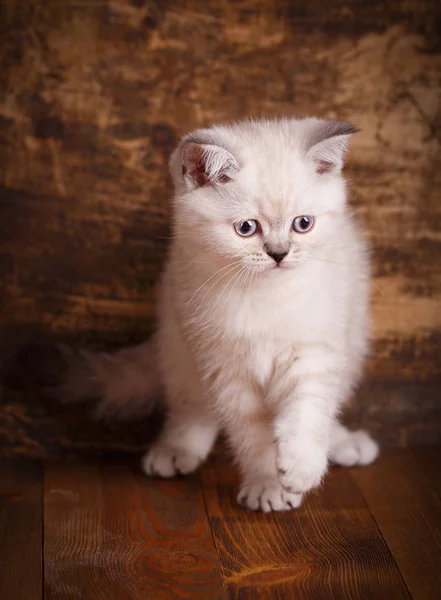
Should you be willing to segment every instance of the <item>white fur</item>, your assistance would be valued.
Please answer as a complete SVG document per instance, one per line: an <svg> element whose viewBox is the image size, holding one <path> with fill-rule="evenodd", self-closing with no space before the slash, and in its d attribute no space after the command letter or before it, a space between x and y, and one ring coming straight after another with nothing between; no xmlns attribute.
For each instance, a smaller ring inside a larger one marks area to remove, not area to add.
<svg viewBox="0 0 441 600"><path fill-rule="evenodd" d="M374 461L377 457L379 452L378 446L370 436L364 430L349 431L337 421L334 426L331 439L331 444L329 454L329 458L331 462L337 465L344 466L367 465Z"/></svg>
<svg viewBox="0 0 441 600"><path fill-rule="evenodd" d="M319 485L326 471L329 459L340 465L366 464L377 456L377 444L364 432L349 433L337 420L342 405L358 382L367 348L368 325L369 269L365 243L346 204L346 189L340 171L349 134L326 137L323 132L330 123L312 119L286 121L251 121L203 130L186 137L170 159L176 191L174 202L174 237L161 286L157 340L168 418L162 437L143 460L145 473L166 476L192 471L206 458L219 430L225 432L241 472L242 482L238 500L250 509L281 510L299 506L303 493ZM185 164L188 144L205 145L205 169L210 184L199 186ZM234 223L249 219L259 220L261 232L249 238L242 238L234 231ZM290 229L294 217L311 214L316 221L312 231L301 235ZM279 267L263 248L289 252ZM317 160L325 159L333 167L323 174L317 171ZM224 172L229 178L221 184L219 178Z"/></svg>

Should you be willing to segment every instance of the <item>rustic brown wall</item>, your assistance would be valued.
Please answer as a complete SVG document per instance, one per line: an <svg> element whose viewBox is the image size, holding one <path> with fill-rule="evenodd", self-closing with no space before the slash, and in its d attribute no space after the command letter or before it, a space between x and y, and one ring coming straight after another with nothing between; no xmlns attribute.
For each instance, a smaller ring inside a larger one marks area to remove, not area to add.
<svg viewBox="0 0 441 600"><path fill-rule="evenodd" d="M364 130L354 138L347 168L354 207L365 223L374 248L374 352L368 367L368 378L351 416L372 426L386 442L413 443L440 441L441 333L441 302L440 101L441 46L437 28L440 17L437 0L376 1L354 0L240 0L236 1L60 0L8 0L2 4L0 137L1 151L1 323L3 351L36 329L64 338L105 345L140 339L150 328L154 315L154 286L167 248L170 184L166 168L167 158L180 135L192 128L245 116L308 115L352 120ZM51 453L67 447L132 449L142 443L142 430L87 425L87 419L72 411L58 415L58 408L35 398L4 390L0 434L6 452Z"/></svg>

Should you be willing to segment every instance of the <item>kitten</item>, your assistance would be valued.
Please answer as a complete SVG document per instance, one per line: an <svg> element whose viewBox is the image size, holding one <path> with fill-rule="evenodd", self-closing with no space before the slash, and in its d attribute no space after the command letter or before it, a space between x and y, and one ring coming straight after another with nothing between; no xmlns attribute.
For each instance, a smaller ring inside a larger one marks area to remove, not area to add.
<svg viewBox="0 0 441 600"><path fill-rule="evenodd" d="M368 345L369 267L366 245L347 206L345 184L340 171L349 137L358 130L348 123L310 118L248 121L196 131L184 137L169 161L175 188L173 223L174 235L160 289L158 330L153 340L113 356L85 355L73 363L65 389L73 396L102 393L101 413L145 411L161 387L164 392L167 416L163 434L142 460L145 474L167 477L193 472L206 459L220 430L226 435L241 472L238 502L252 510L285 510L299 506L303 494L320 484L330 462L342 465L368 464L375 459L379 448L364 431L349 432L338 420L340 409L358 383Z"/></svg>

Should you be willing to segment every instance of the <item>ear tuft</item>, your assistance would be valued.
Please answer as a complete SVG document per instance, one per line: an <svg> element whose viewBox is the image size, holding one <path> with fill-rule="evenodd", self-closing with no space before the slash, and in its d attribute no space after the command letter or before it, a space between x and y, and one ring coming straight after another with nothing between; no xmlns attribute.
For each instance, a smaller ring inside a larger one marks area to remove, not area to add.
<svg viewBox="0 0 441 600"><path fill-rule="evenodd" d="M316 165L316 173L320 175L331 172L333 170L334 166L332 162L324 160L325 159L320 159L315 161Z"/></svg>
<svg viewBox="0 0 441 600"><path fill-rule="evenodd" d="M334 121L316 120L306 140L306 157L312 160L315 164L316 173L320 175L340 171L343 165L344 155L351 135L361 130L357 127L344 121Z"/></svg>
<svg viewBox="0 0 441 600"><path fill-rule="evenodd" d="M217 183L226 183L231 180L238 168L237 162L232 155L224 148L220 146L208 143L202 143L189 141L184 144L182 152L182 174L185 180L191 188L213 185Z"/></svg>

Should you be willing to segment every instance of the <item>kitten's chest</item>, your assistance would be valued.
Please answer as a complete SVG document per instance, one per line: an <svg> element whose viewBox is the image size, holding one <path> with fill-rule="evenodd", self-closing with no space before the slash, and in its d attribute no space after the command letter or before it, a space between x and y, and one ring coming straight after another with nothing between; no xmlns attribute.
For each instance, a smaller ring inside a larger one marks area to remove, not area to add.
<svg viewBox="0 0 441 600"><path fill-rule="evenodd" d="M298 294L294 290L291 294L289 288L275 289L270 288L261 293L256 293L233 298L230 303L220 308L218 317L223 327L224 337L232 340L243 339L252 344L258 344L266 339L271 347L276 346L291 345L310 335L316 323L318 327L323 319L314 308L315 301L311 294ZM311 310L315 316L315 321L311 320ZM320 311L324 317L323 304Z"/></svg>
<svg viewBox="0 0 441 600"><path fill-rule="evenodd" d="M197 356L198 363L209 378L224 376L228 378L244 376L264 388L277 370L294 361L302 347L319 342L324 336L332 336L335 325L335 315L331 305L331 294L326 290L326 302L322 301L324 290L317 290L311 287L302 286L300 294L298 285L290 286L284 282L281 286L268 286L262 289L257 288L253 293L231 295L224 303L208 302L193 315L186 329L191 339L193 349Z"/></svg>
<svg viewBox="0 0 441 600"><path fill-rule="evenodd" d="M228 389L232 382L239 382L254 389L257 395L265 397L272 380L281 367L285 369L290 364L295 361L296 353L294 346L290 343L285 343L278 340L261 338L252 342L248 339L240 338L230 339L221 344L213 345L207 351L200 355L199 363L207 379L213 386L214 391L221 389Z"/></svg>
<svg viewBox="0 0 441 600"><path fill-rule="evenodd" d="M301 333L291 306L287 306L277 309L265 306L260 302L248 303L242 300L224 307L220 310L211 312L211 320L196 330L196 346L200 363L207 374L223 379L243 378L265 389L277 369L291 361L295 361L297 347L305 336Z"/></svg>

